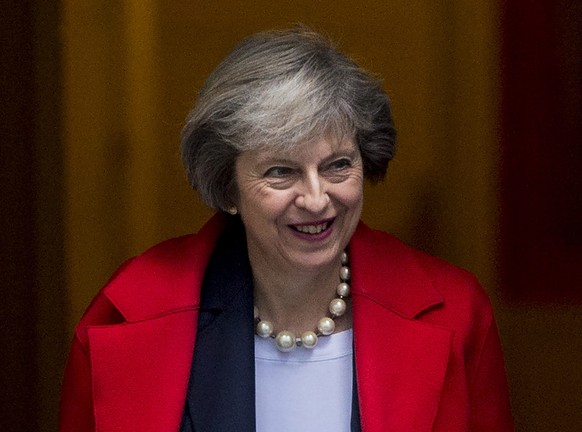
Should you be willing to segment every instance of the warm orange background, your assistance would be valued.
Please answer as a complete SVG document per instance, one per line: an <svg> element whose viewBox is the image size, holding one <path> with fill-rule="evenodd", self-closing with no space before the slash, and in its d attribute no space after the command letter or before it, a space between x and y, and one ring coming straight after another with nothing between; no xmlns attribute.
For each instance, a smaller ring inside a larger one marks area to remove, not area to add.
<svg viewBox="0 0 582 432"><path fill-rule="evenodd" d="M374 227L394 232L403 240L473 271L482 281L494 302L504 345L518 431L578 431L582 426L582 306L566 301L539 302L519 301L503 283L504 217L505 190L512 177L502 173L504 138L502 116L504 74L502 56L506 7L494 1L468 0L448 1L252 1L64 0L50 4L38 0L7 9L2 27L3 42L8 40L5 87L10 90L2 114L8 126L4 161L9 161L2 185L10 222L3 224L12 259L2 266L10 291L2 308L6 336L2 382L11 387L1 413L16 430L54 430L60 376L72 328L96 292L120 262L163 239L197 230L211 214L189 189L181 169L178 151L180 128L205 77L239 39L254 32L301 22L327 34L370 71L380 74L393 103L399 147L385 184L367 189L364 220ZM566 2L557 2L556 10L571 8L564 16L581 23L582 11Z"/></svg>

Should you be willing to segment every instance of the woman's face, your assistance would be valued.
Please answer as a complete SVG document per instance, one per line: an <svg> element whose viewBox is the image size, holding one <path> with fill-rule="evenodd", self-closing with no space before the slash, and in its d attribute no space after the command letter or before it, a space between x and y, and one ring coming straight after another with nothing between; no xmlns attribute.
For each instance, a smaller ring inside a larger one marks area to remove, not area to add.
<svg viewBox="0 0 582 432"><path fill-rule="evenodd" d="M347 139L342 141L324 138L312 144L302 144L289 153L283 153L279 150L264 148L241 153L236 162L236 181L239 193L238 208L246 229L249 253L252 261L262 260L273 269L315 271L329 265L336 265L339 261L339 256L347 245L358 223L362 208L363 196L363 171L361 155L353 139Z"/></svg>

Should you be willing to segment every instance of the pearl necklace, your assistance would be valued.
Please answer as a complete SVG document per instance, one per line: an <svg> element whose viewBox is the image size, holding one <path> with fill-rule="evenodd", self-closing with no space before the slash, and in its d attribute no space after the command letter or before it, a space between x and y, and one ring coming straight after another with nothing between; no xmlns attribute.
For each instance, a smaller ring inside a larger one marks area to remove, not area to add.
<svg viewBox="0 0 582 432"><path fill-rule="evenodd" d="M329 314L318 321L316 331L305 331L300 337L296 337L293 332L286 330L282 330L275 335L273 322L261 320L258 308L254 306L255 329L257 335L263 338L274 338L277 349L283 352L288 352L292 350L297 346L302 346L308 349L312 349L316 346L319 336L327 336L333 334L335 330L335 324L334 319L345 314L347 307L345 300L350 295L350 286L348 282L350 278L350 269L348 266L348 255L344 251L341 256L341 265L339 274L340 282L336 289L337 296L331 301L328 308Z"/></svg>

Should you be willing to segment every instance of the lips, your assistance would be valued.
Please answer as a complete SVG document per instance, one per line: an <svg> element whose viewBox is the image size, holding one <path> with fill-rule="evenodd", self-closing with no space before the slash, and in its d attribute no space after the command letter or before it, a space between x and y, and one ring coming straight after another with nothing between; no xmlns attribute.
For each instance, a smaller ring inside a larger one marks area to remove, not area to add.
<svg viewBox="0 0 582 432"><path fill-rule="evenodd" d="M296 231L301 233L306 234L316 235L326 231L334 222L335 218L330 218L325 220L306 223L300 224L290 224L289 227Z"/></svg>

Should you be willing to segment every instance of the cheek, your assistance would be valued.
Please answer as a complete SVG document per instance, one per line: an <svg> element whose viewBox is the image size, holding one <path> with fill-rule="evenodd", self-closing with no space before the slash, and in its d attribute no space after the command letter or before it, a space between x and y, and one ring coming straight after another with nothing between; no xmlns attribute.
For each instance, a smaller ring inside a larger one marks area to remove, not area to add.
<svg viewBox="0 0 582 432"><path fill-rule="evenodd" d="M271 190L270 192L265 194L259 198L260 200L259 205L261 205L267 213L275 217L280 215L284 213L290 206L293 201L294 196L292 192L288 191L281 191Z"/></svg>
<svg viewBox="0 0 582 432"><path fill-rule="evenodd" d="M293 195L288 191L279 191L266 188L265 189L259 188L258 189L248 190L241 194L240 208L243 213L259 215L266 219L274 219L283 214L292 202L293 200Z"/></svg>
<svg viewBox="0 0 582 432"><path fill-rule="evenodd" d="M341 192L341 196L343 197L343 201L346 206L351 207L355 210L362 205L363 199L363 184L359 179L355 179L349 187L345 187Z"/></svg>
<svg viewBox="0 0 582 432"><path fill-rule="evenodd" d="M349 211L352 212L352 216L355 220L359 219L362 211L363 205L363 198L362 194L355 194L353 198L353 201L350 202L349 207Z"/></svg>

